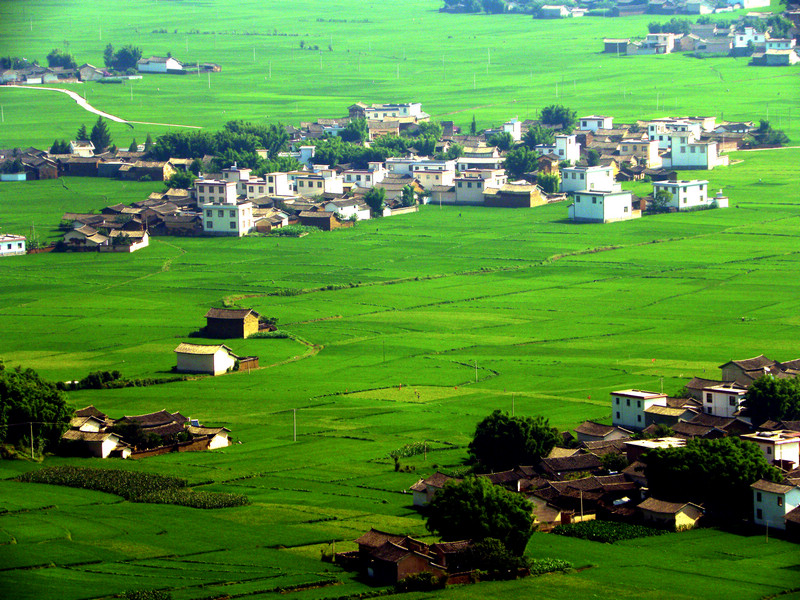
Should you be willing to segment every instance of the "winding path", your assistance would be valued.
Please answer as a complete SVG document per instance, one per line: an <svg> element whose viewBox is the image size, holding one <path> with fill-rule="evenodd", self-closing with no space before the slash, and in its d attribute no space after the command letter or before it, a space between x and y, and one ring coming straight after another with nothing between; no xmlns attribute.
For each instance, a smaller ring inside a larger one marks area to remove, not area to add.
<svg viewBox="0 0 800 600"><path fill-rule="evenodd" d="M0 90L3 87L10 87L16 89L45 90L59 92L63 93L71 97L76 103L87 111L108 119L115 122L133 125L134 124L150 125L199 129L203 128L199 126L135 121L129 121L99 110L95 108L76 92L60 88L56 88L37 86L0 86Z"/></svg>

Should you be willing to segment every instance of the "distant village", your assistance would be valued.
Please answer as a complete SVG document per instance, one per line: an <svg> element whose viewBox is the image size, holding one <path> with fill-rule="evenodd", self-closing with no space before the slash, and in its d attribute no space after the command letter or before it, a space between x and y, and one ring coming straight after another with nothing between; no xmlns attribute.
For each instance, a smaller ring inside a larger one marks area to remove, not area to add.
<svg viewBox="0 0 800 600"><path fill-rule="evenodd" d="M589 115L578 118L568 134L560 125L513 118L496 128L465 135L450 121L440 122L442 133L435 146L436 157L418 155L412 146L407 155L369 162L364 169L345 164L319 164L316 159L316 140L332 139L358 120L366 124L365 148L382 137L403 135L431 121L419 103L368 105L360 102L349 107L349 116L286 127L290 149L277 155L293 161L300 168L254 176L251 169L233 164L217 173L198 173L190 189L170 188L129 205L114 204L97 213L64 213L60 225L66 234L56 249L132 252L148 246L151 235L208 236L238 236L273 233L292 225L328 230L353 226L359 221L416 212L420 204L525 208L568 200L567 217L577 222L611 222L638 218L647 213L723 208L730 202L721 190L711 190L706 179L678 180L676 170L709 170L729 164L727 152L753 145L760 129L753 123L717 121L715 117L667 117L618 125L611 116ZM208 167L216 157L209 156L152 161L142 148L96 152L91 140L71 140L64 155L33 148L0 150L0 186L63 176L168 181L177 173L188 174L193 163ZM26 238L18 233L6 233L0 242L0 255L26 253ZM621 188L622 181L652 181L652 194L641 198ZM519 152L528 162L515 172L506 161ZM544 131L547 141L531 145L530 139Z"/></svg>

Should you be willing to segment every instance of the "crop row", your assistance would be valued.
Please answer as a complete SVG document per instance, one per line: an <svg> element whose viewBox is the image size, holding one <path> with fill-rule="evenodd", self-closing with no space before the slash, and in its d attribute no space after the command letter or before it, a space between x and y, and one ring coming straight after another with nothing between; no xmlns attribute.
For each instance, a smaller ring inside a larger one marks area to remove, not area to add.
<svg viewBox="0 0 800 600"><path fill-rule="evenodd" d="M665 530L630 524L595 520L556 526L553 530L554 534L607 543L612 543L620 541L665 534Z"/></svg>
<svg viewBox="0 0 800 600"><path fill-rule="evenodd" d="M249 499L241 494L237 494L196 491L187 488L187 481L180 478L149 473L127 471L111 469L100 469L87 467L57 466L29 472L19 476L15 479L22 482L39 483L86 489L114 494L132 502L171 504L203 509L223 508L249 504Z"/></svg>

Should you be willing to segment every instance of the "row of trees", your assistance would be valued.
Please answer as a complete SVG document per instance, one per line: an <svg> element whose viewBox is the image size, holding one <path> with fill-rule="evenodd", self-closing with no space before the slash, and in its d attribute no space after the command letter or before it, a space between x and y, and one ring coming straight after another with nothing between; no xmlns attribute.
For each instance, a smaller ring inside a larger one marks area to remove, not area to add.
<svg viewBox="0 0 800 600"><path fill-rule="evenodd" d="M61 49L55 48L47 55L48 67L61 67L67 69L73 69L77 68L77 63L73 55L66 51L62 51Z"/></svg>
<svg viewBox="0 0 800 600"><path fill-rule="evenodd" d="M117 150L113 145L112 140L108 127L103 118L98 116L97 120L92 128L91 133L87 132L86 126L82 124L76 134L76 140L85 141L90 141L94 145L95 153L101 153L107 150ZM58 149L63 149L63 141ZM67 152L69 152L69 146L66 144Z"/></svg>
<svg viewBox="0 0 800 600"><path fill-rule="evenodd" d="M121 47L119 50L115 51L113 45L109 43L104 49L103 58L105 66L109 69L114 71L123 72L136 69L136 64L142 57L142 50L138 47L129 44Z"/></svg>

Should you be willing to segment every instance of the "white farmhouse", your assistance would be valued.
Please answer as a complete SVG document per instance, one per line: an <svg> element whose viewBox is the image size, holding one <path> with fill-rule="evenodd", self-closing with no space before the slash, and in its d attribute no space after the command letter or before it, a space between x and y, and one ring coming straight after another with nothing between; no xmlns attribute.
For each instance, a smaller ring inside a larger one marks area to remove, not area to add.
<svg viewBox="0 0 800 600"><path fill-rule="evenodd" d="M591 115L589 116L581 117L579 120L579 129L595 132L601 129L613 129L613 117L600 115Z"/></svg>
<svg viewBox="0 0 800 600"><path fill-rule="evenodd" d="M693 134L683 133L674 133L669 135L671 152L662 160L665 168L699 169L710 170L717 166L724 166L728 164L727 156L718 156L716 141L703 142L697 141Z"/></svg>
<svg viewBox="0 0 800 600"><path fill-rule="evenodd" d="M8 234L0 234L0 256L22 255L26 254L26 238L23 236Z"/></svg>
<svg viewBox="0 0 800 600"><path fill-rule="evenodd" d="M701 207L710 207L715 201L716 197L709 197L708 190L708 181L704 180L692 180L688 181L680 180L674 180L670 181L653 182L653 194L654 198L661 190L667 192L671 197L668 207L678 210L684 210Z"/></svg>
<svg viewBox="0 0 800 600"><path fill-rule="evenodd" d="M353 199L341 199L339 200L333 200L328 202L324 205L324 209L329 212L337 213L343 219L349 219L355 216L359 221L371 219L371 211L370 207L359 200Z"/></svg>
<svg viewBox="0 0 800 600"><path fill-rule="evenodd" d="M574 164L580 160L580 144L578 143L575 135L562 135L555 135L555 154L559 157L561 161L567 161L571 164Z"/></svg>
<svg viewBox="0 0 800 600"><path fill-rule="evenodd" d="M237 181L211 180L199 178L195 182L195 192L198 204L201 208L202 214L203 229L206 234L220 236L235 236L240 237L249 233L254 229L253 204L247 200L238 200L236 191Z"/></svg>
<svg viewBox="0 0 800 600"><path fill-rule="evenodd" d="M667 395L636 389L628 389L630 390L615 391L611 393L612 401L612 423L616 426L631 430L639 431L646 427L645 411L653 406L667 406Z"/></svg>
<svg viewBox="0 0 800 600"><path fill-rule="evenodd" d="M702 390L703 404L703 413L715 416L728 418L732 417L740 410L741 406L745 399L746 389L734 383L730 384L722 384L715 386L707 387Z"/></svg>
<svg viewBox="0 0 800 600"><path fill-rule="evenodd" d="M455 178L455 193L454 202L458 205L480 205L484 204L484 191L488 188L501 188L507 181L507 177L504 170L500 169L488 169L486 170L472 170L463 172L460 176Z"/></svg>
<svg viewBox="0 0 800 600"><path fill-rule="evenodd" d="M184 69L181 62L171 57L152 57L148 58L143 58L137 61L137 69L139 72L150 73L165 73L179 71L183 71Z"/></svg>
<svg viewBox="0 0 800 600"><path fill-rule="evenodd" d="M740 435L741 439L756 443L759 447L768 463L771 464L775 461L783 461L790 464L785 465L785 468L792 469L797 467L800 463L800 432L788 430L777 430L775 431L760 431L752 434Z"/></svg>
<svg viewBox="0 0 800 600"><path fill-rule="evenodd" d="M614 179L612 166L574 166L561 169L562 179L560 187L560 191L564 193L587 190L620 191L621 187Z"/></svg>
<svg viewBox="0 0 800 600"><path fill-rule="evenodd" d="M382 162L370 162L367 169L350 169L343 172L344 183L354 185L360 188L370 189L376 184L382 182L387 175L387 171Z"/></svg>
<svg viewBox="0 0 800 600"><path fill-rule="evenodd" d="M775 483L761 479L750 486L753 492L753 519L755 524L783 530L785 526L785 516L789 512L800 506L800 487L787 483Z"/></svg>
<svg viewBox="0 0 800 600"><path fill-rule="evenodd" d="M92 142L88 140L74 140L69 143L70 154L79 157L89 158L93 157L95 148Z"/></svg>
<svg viewBox="0 0 800 600"><path fill-rule="evenodd" d="M606 223L641 217L641 211L633 209L632 193L628 191L604 191L594 190L592 191L582 191L574 192L574 202L569 207L569 218L575 221Z"/></svg>
<svg viewBox="0 0 800 600"><path fill-rule="evenodd" d="M333 169L323 168L317 172L313 173L307 173L295 176L295 184L296 192L301 195L307 197L312 197L326 193L343 194L344 178Z"/></svg>
<svg viewBox="0 0 800 600"><path fill-rule="evenodd" d="M176 372L187 373L209 374L216 376L226 373L234 368L237 357L230 348L223 344L217 345L206 345L182 343L175 350L177 363Z"/></svg>
<svg viewBox="0 0 800 600"><path fill-rule="evenodd" d="M504 158L497 156L475 156L471 157L467 156L462 156L456 160L456 167L458 171L462 172L470 170L489 170L503 169Z"/></svg>

